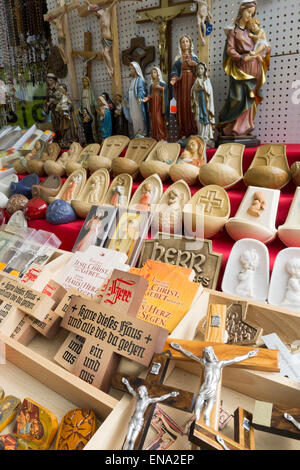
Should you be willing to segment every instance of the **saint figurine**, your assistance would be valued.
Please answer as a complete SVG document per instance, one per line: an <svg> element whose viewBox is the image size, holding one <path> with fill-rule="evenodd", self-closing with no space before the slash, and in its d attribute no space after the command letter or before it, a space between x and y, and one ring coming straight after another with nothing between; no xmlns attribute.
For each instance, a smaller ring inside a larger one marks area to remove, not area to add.
<svg viewBox="0 0 300 470"><path fill-rule="evenodd" d="M123 377L122 380L123 383L127 388L130 394L132 394L137 399L135 411L130 420L126 440L122 450L134 450L134 446L139 434L142 429L144 422L144 415L148 407L149 406L155 403L162 402L166 400L171 397L175 397L179 395L179 392L174 391L168 394L163 395L159 397L155 397L149 398L148 393L146 386L142 386L138 387L137 392L132 388L127 379Z"/></svg>
<svg viewBox="0 0 300 470"><path fill-rule="evenodd" d="M134 137L138 135L145 136L147 135L147 123L148 119L146 103L143 102L143 98L147 97L147 92L146 83L141 69L139 63L132 61L129 66L130 75L132 80L131 81L129 89L125 99L126 104L124 107L124 114L128 121L132 124L133 128L133 133Z"/></svg>
<svg viewBox="0 0 300 470"><path fill-rule="evenodd" d="M224 65L225 73L230 77L229 92L225 105L219 116L220 123L218 126L223 135L243 136L251 134L254 128L254 120L258 104L262 101L261 89L266 80L266 74L269 68L270 54L271 49L269 46L260 51L258 55L255 52L256 42L251 31L251 20L253 19L257 9L257 4L256 0L251 1L243 0L241 3L234 27L226 29L227 37L224 54Z"/></svg>
<svg viewBox="0 0 300 470"><path fill-rule="evenodd" d="M151 183L147 182L142 187L141 191L141 195L138 203L136 204L135 209L140 210L149 210L150 202L152 194L153 186Z"/></svg>
<svg viewBox="0 0 300 470"><path fill-rule="evenodd" d="M125 196L125 181L123 177L119 176L117 180L117 183L112 192L113 192L111 199L110 198L109 204L114 206L117 207L123 204L123 203Z"/></svg>
<svg viewBox="0 0 300 470"><path fill-rule="evenodd" d="M159 141L167 141L168 136L166 119L168 114L169 99L168 98L168 88L166 84L163 80L161 70L157 67L153 67L150 72L151 77L150 94L149 96L143 99L143 102L149 102L150 119L151 127L151 131L152 137Z"/></svg>
<svg viewBox="0 0 300 470"><path fill-rule="evenodd" d="M199 61L193 50L193 43L189 35L182 35L179 41L179 54L175 57L175 61L171 73L171 84L174 88L177 102L177 118L179 134L180 139L184 139L189 136L197 134L197 126L192 112L191 103L191 90L196 78L196 68Z"/></svg>
<svg viewBox="0 0 300 470"><path fill-rule="evenodd" d="M207 67L204 62L200 62L197 68L197 77L191 91L192 111L194 115L198 130L197 134L207 143L213 140L214 136L215 117L214 102L213 91L210 79L208 78Z"/></svg>
<svg viewBox="0 0 300 470"><path fill-rule="evenodd" d="M90 80L88 76L84 76L82 79L82 90L81 94L79 112L79 116L83 125L84 134L86 130L82 118L83 110L86 109L88 115L92 116L92 121L93 141L89 142L85 142L88 144L97 141L97 133L96 118L95 120L96 115L97 103L91 84ZM89 141L91 136L88 136ZM89 134L89 128L88 131Z"/></svg>
<svg viewBox="0 0 300 470"><path fill-rule="evenodd" d="M69 202L74 199L75 193L81 183L82 179L82 177L79 173L78 175L73 175L70 179L70 180L66 189L60 198L61 199L67 202Z"/></svg>
<svg viewBox="0 0 300 470"><path fill-rule="evenodd" d="M55 110L59 118L59 131L60 138L58 142L61 148L69 148L74 141L78 141L77 130L77 125L74 113L74 108L73 103L68 93L67 88L65 84L60 84L57 88L55 92L56 105Z"/></svg>
<svg viewBox="0 0 300 470"><path fill-rule="evenodd" d="M86 145L92 144L95 142L94 138L92 124L93 126L93 118L88 109L84 107L82 110L79 109L78 113L81 121L84 133Z"/></svg>
<svg viewBox="0 0 300 470"><path fill-rule="evenodd" d="M98 97L97 101L99 106L97 110L101 134L101 136L103 140L108 137L112 136L112 124L111 113L109 107L109 106L103 95L102 95Z"/></svg>
<svg viewBox="0 0 300 470"><path fill-rule="evenodd" d="M123 109L123 99L121 94L117 93L116 93L114 97L115 107L114 113L115 129L115 135L123 135L128 136L128 123L125 117Z"/></svg>
<svg viewBox="0 0 300 470"><path fill-rule="evenodd" d="M53 73L48 73L46 78L46 82L47 88L45 101L43 105L43 110L45 114L49 116L51 124L52 124L52 129L55 133L55 141L58 141L60 137L60 120L59 113L56 111L57 99L55 96L55 94L59 85L57 77Z"/></svg>
<svg viewBox="0 0 300 470"><path fill-rule="evenodd" d="M202 410L205 404L204 415L204 421L206 426L210 426L210 415L217 398L217 389L220 381L223 368L243 361L249 358L254 357L258 354L258 350L253 350L243 356L235 357L234 359L224 360L218 360L216 355L212 346L205 347L203 350L202 357L197 357L190 352L184 349L179 345L175 343L170 343L171 347L179 351L185 355L199 363L202 363L204 367L204 380L198 393L194 408L194 413L196 421L200 420Z"/></svg>

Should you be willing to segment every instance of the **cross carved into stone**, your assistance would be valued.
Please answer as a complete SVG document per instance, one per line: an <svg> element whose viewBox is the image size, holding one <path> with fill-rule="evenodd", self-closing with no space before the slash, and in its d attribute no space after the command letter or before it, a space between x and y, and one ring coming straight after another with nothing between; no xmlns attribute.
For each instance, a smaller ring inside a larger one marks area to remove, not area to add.
<svg viewBox="0 0 300 470"><path fill-rule="evenodd" d="M198 205L203 205L204 207L204 212L207 214L211 214L214 208L215 209L222 209L224 203L224 199L220 198L217 197L217 191L213 190L215 191L208 190L205 196L204 195L200 196L197 202Z"/></svg>

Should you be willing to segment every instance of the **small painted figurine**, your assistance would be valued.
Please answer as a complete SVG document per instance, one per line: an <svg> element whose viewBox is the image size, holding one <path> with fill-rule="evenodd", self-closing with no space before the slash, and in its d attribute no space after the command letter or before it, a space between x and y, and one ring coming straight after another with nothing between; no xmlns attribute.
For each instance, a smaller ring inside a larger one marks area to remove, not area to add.
<svg viewBox="0 0 300 470"><path fill-rule="evenodd" d="M148 393L146 386L141 386L135 391L131 386L126 378L122 378L122 381L126 386L130 394L132 394L137 399L135 411L130 420L129 425L126 441L123 447L123 450L133 450L136 441L139 434L142 429L144 422L144 415L148 407L152 404L161 402L166 400L171 397L175 397L179 395L179 392L174 391L168 394L163 395L159 397L155 397L149 398Z"/></svg>
<svg viewBox="0 0 300 470"><path fill-rule="evenodd" d="M204 141L201 137L195 136L191 136L188 140L187 144L185 149L180 156L178 161L179 165L182 161L183 162L191 164L200 168L206 162L205 155L205 145Z"/></svg>
<svg viewBox="0 0 300 470"><path fill-rule="evenodd" d="M110 109L108 104L103 96L99 96L97 100L99 106L97 110L99 121L100 126L101 136L103 140L108 137L112 136L112 122Z"/></svg>
<svg viewBox="0 0 300 470"><path fill-rule="evenodd" d="M142 186L140 199L139 201L135 208L135 209L140 210L149 210L149 206L152 193L153 187L151 183L146 183Z"/></svg>
<svg viewBox="0 0 300 470"><path fill-rule="evenodd" d="M125 186L125 182L124 178L121 177L123 176L119 176L117 180L117 184L114 188L113 190L113 194L109 203L110 204L116 207L122 205L125 195L125 189L124 184Z"/></svg>
<svg viewBox="0 0 300 470"><path fill-rule="evenodd" d="M210 79L208 77L206 64L201 61L197 67L197 77L191 90L192 110L196 121L198 133L197 134L207 143L213 140L214 136L215 116L213 91Z"/></svg>
<svg viewBox="0 0 300 470"><path fill-rule="evenodd" d="M67 86L64 84L60 84L57 88L55 92L56 105L55 109L56 113L59 117L60 138L58 142L61 148L69 148L74 141L78 141L77 130L77 125L76 120L74 114L74 108L73 103L68 93Z"/></svg>
<svg viewBox="0 0 300 470"><path fill-rule="evenodd" d="M92 129L93 122L93 118L88 109L84 107L82 110L79 110L79 115L83 128L85 137L86 145L88 145L94 143L93 128Z"/></svg>
<svg viewBox="0 0 300 470"><path fill-rule="evenodd" d="M219 118L220 122L218 126L223 135L233 135L237 136L250 135L254 129L254 122L257 106L262 100L261 90L266 80L266 74L269 68L271 47L265 47L263 51L258 54L255 53L256 41L253 37L253 33L248 29L249 21L254 18L257 8L257 0L250 1L244 0L240 5L238 14L233 27L226 29L227 38L225 46L224 59L224 68L225 72L230 78L229 89L229 93L224 107L220 113Z"/></svg>
<svg viewBox="0 0 300 470"><path fill-rule="evenodd" d="M175 61L171 73L171 84L174 88L177 102L177 114L178 130L180 139L184 139L189 136L197 134L197 128L191 108L191 90L196 77L196 68L199 61L193 50L193 44L189 35L186 34L181 36L179 42L179 54L175 57Z"/></svg>
<svg viewBox="0 0 300 470"><path fill-rule="evenodd" d="M114 100L115 102L114 118L115 124L115 135L123 135L128 136L128 122L126 118L125 117L123 109L123 99L121 94L115 94Z"/></svg>
<svg viewBox="0 0 300 470"><path fill-rule="evenodd" d="M152 137L159 141L167 141L168 136L166 119L167 119L169 103L168 92L168 88L166 84L163 80L161 71L159 67L153 67L150 72L151 78L150 92L149 96L143 99L143 103L149 102L149 106Z"/></svg>
<svg viewBox="0 0 300 470"><path fill-rule="evenodd" d="M71 176L68 186L62 195L60 199L65 201L68 202L74 199L75 193L77 189L81 182L82 178L80 174Z"/></svg>
<svg viewBox="0 0 300 470"><path fill-rule="evenodd" d="M194 408L194 413L196 421L200 420L202 410L205 404L204 417L205 425L210 426L210 415L217 397L217 389L220 381L223 368L243 361L255 356L258 354L258 350L253 350L243 356L235 357L234 359L224 360L218 360L213 348L214 347L208 346L203 349L202 357L198 357L186 350L176 343L171 343L171 347L179 351L199 363L203 364L204 368L204 380L198 393Z"/></svg>
<svg viewBox="0 0 300 470"><path fill-rule="evenodd" d="M129 66L130 75L132 79L130 85L128 92L125 99L126 104L124 107L124 113L126 118L133 127L133 135L134 137L138 135L143 136L147 136L148 121L148 117L146 103L143 102L143 100L147 95L147 91L146 84L140 65L136 62L131 62Z"/></svg>

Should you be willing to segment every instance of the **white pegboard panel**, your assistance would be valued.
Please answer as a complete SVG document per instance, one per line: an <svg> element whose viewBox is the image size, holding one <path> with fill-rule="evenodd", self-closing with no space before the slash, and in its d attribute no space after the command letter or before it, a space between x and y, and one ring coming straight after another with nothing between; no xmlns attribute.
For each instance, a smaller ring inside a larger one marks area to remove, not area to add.
<svg viewBox="0 0 300 470"><path fill-rule="evenodd" d="M272 47L271 68L267 77L267 82L263 88L264 102L259 106L256 121L256 133L263 142L300 143L299 129L300 125L300 105L292 104L292 83L296 80L300 80L300 59L299 55L300 33L299 25L300 17L299 0L259 0L257 15ZM210 62L211 78L215 95L216 117L223 105L228 89L228 79L225 75L222 64L222 60L225 41L224 27L233 24L238 11L239 0L212 0L213 30L211 37ZM117 7L120 51L129 48L131 38L139 36L145 37L146 45L155 45L157 50L158 36L158 26L152 22L140 24L136 24L136 10L159 6L159 0L147 0L139 1L129 0L118 2ZM100 30L99 21L93 14L85 18L78 17L77 10L69 13L69 24L73 49L83 49L83 33L89 30L92 34L92 49L100 52ZM194 50L197 55L197 29L196 16L187 17L174 19L172 23L172 62L177 54L179 37L185 33L190 35L194 43ZM111 82L106 71L104 63L93 61L92 66L92 81L96 96L105 91L111 94ZM128 67L121 65L123 92L128 90L130 80ZM80 91L83 68L80 60L74 59ZM155 62L146 69L146 79L149 84L149 68L160 63L157 52ZM47 0L48 10L56 8L56 0ZM51 26L54 42L56 43L56 29Z"/></svg>

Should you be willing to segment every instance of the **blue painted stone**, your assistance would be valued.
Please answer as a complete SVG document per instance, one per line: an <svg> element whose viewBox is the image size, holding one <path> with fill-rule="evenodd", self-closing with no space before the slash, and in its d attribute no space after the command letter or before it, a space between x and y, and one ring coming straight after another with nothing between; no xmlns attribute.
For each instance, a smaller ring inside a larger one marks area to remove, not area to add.
<svg viewBox="0 0 300 470"><path fill-rule="evenodd" d="M13 182L10 185L9 191L10 195L11 196L17 194L21 194L25 196L29 199L32 197L31 190L32 186L40 184L40 179L37 174L34 173L27 176L23 179L17 183Z"/></svg>
<svg viewBox="0 0 300 470"><path fill-rule="evenodd" d="M64 224L74 222L77 218L76 214L70 204L63 200L56 200L51 203L47 209L46 214L46 220L50 223L58 225L59 224Z"/></svg>

